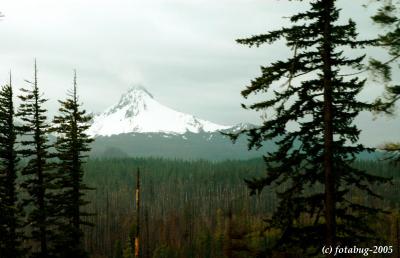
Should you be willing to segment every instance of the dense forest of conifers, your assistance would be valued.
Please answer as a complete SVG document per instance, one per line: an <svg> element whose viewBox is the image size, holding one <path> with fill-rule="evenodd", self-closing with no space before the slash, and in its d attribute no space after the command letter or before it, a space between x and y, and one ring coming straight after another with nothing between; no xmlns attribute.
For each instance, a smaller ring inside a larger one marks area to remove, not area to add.
<svg viewBox="0 0 400 258"><path fill-rule="evenodd" d="M135 198L134 193L136 182L136 168L141 169L142 194L140 220L141 224L141 257L158 258L197 258L260 257L267 246L274 242L274 230L264 232L264 220L270 216L278 203L273 188L264 189L259 196L250 196L243 179L262 176L266 168L262 159L239 161L212 162L203 160L195 161L170 160L155 158L127 158L125 159L90 159L85 166L85 182L96 189L88 193L89 211L97 214L89 219L97 226L85 229L85 246L94 257L123 258L133 257L132 250L136 219ZM357 192L351 192L352 198L375 207L383 208L389 212L397 210L400 196L400 178L397 167L384 161L355 161L354 167L365 169L372 173L392 177L393 181L374 189L383 196L383 200L370 199L364 195ZM398 213L382 214L379 220L369 222L378 230L381 240L380 245L398 242L399 232L395 230L399 219Z"/></svg>

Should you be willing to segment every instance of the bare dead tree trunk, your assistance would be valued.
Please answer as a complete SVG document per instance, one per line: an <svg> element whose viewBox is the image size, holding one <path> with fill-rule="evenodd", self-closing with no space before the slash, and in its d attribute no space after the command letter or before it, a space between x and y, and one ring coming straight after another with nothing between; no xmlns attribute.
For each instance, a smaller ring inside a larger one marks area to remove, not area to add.
<svg viewBox="0 0 400 258"><path fill-rule="evenodd" d="M135 194L136 206L136 223L135 242L135 258L139 258L140 256L140 212L140 171L141 170L137 169L136 188Z"/></svg>

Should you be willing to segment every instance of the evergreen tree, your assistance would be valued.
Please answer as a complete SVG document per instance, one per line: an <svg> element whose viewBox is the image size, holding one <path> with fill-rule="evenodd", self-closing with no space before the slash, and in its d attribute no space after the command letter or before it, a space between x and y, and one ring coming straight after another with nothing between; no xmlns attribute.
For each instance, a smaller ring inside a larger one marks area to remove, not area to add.
<svg viewBox="0 0 400 258"><path fill-rule="evenodd" d="M17 156L16 147L16 129L14 125L14 111L13 94L10 75L10 80L9 84L2 87L0 91L0 212L0 257L12 257L17 258L22 256L23 250L21 247L22 239L23 235L21 231L22 227L21 217L23 216L22 209L18 201L16 180L17 178L17 167L19 159Z"/></svg>
<svg viewBox="0 0 400 258"><path fill-rule="evenodd" d="M57 139L55 145L57 152L57 157L60 161L59 166L57 186L63 191L58 198L62 200L61 217L64 221L61 226L61 235L60 244L64 251L63 257L88 257L82 245L83 233L81 229L81 224L89 224L82 219L90 214L82 211L82 207L89 203L84 199L85 191L91 189L82 182L84 173L82 166L87 155L90 149L89 145L93 140L85 132L89 127L88 123L91 118L81 107L78 101L76 83L76 72L74 75L73 91L69 93L69 97L63 101L59 101L61 105L59 109L60 115L56 116L53 121L54 125L53 131L57 133Z"/></svg>
<svg viewBox="0 0 400 258"><path fill-rule="evenodd" d="M52 257L52 246L51 241L55 235L54 229L56 212L58 208L54 198L54 173L53 168L49 160L51 156L49 149L51 145L48 140L49 126L46 120L46 110L43 106L47 100L43 98L38 87L37 68L35 60L34 69L34 82L26 81L32 85L31 89L22 88L23 95L19 96L21 103L17 114L24 124L20 128L22 140L21 141L21 150L19 151L24 158L28 159L27 164L22 168L23 181L21 185L26 191L28 196L23 202L29 211L27 221L30 226L30 238L37 247L35 245L31 256L36 257L45 258Z"/></svg>
<svg viewBox="0 0 400 258"><path fill-rule="evenodd" d="M231 135L234 141L242 132L249 136L249 148L260 148L265 140L274 140L278 150L267 153L264 158L267 166L267 176L258 179L246 180L253 194L259 192L266 186L276 186L280 202L272 217L268 221L268 228L280 231L279 237L269 249L298 253L302 250L302 257L315 255L321 251L322 246L342 244L348 245L374 239L374 232L368 225L368 218L380 211L356 202L349 193L355 189L373 196L377 196L370 188L370 184L387 181L383 178L371 175L352 166L353 162L358 154L369 149L358 143L360 130L352 123L360 111L373 109L373 105L357 99L357 95L362 89L365 82L356 77L342 76L340 72L350 68L359 69L364 56L351 58L349 54L344 54L344 49L364 47L374 42L357 40L356 25L351 19L345 24L338 24L339 12L334 0L316 0L309 3L310 9L290 17L291 26L245 39L238 39L238 43L257 47L265 43L270 44L282 38L294 53L292 57L274 62L266 67L261 67L262 75L254 80L241 94L246 98L252 94L267 93L267 97L262 101L243 107L259 111L268 112L268 116L260 127L244 130L237 134ZM275 84L285 82L279 86Z"/></svg>

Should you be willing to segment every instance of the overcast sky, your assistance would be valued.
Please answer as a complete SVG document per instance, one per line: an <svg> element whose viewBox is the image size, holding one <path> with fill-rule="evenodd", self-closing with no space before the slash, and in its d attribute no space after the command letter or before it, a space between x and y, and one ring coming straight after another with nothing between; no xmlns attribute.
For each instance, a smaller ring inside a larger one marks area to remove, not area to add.
<svg viewBox="0 0 400 258"><path fill-rule="evenodd" d="M79 94L88 111L100 112L117 101L122 93L136 83L146 87L158 101L181 112L189 113L217 123L228 125L244 122L259 123L259 114L242 109L240 92L252 79L260 74L259 66L289 55L287 50L281 43L256 49L235 44L235 39L265 32L278 28L288 20L283 18L305 7L297 1L275 0L112 0L107 1L93 0L1 0L0 10L5 16L0 23L0 78L2 83L7 82L8 70L12 71L15 88L26 86L24 79L31 79L33 74L33 59L37 58L39 70L39 85L49 99L48 106L51 115L56 111L57 99L64 98L66 90L72 86L72 72L75 67L78 72ZM367 115L363 115L358 121L363 130L362 141L372 146L388 140L397 140L400 127L399 119L382 118L374 121ZM362 35L366 37L376 34L378 30L372 26L368 15L372 8L366 9L359 5L368 1L347 1L341 1L344 19L351 17L358 22ZM379 88L371 84L363 94L368 97L379 93Z"/></svg>

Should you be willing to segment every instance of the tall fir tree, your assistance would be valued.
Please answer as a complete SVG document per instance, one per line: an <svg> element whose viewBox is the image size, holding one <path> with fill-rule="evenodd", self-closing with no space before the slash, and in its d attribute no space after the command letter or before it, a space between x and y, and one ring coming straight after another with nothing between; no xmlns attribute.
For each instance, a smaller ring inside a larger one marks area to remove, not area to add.
<svg viewBox="0 0 400 258"><path fill-rule="evenodd" d="M23 213L21 205L18 201L17 184L17 169L19 160L16 149L16 128L14 124L14 110L13 93L10 74L10 79L9 84L2 87L0 91L0 212L0 257L12 257L17 258L22 256L24 252L22 246L23 235L22 230L23 226L22 221Z"/></svg>
<svg viewBox="0 0 400 258"><path fill-rule="evenodd" d="M278 150L269 152L264 157L268 171L264 178L245 180L254 195L267 186L275 187L279 202L278 206L271 218L267 220L269 229L274 228L280 232L279 237L269 246L269 250L299 253L304 257L317 255L324 245L350 245L374 239L375 235L368 222L369 217L381 211L358 202L351 197L351 191L358 191L377 197L370 187L373 183L386 182L385 178L372 175L353 167L352 163L361 152L369 150L358 142L360 130L354 124L354 120L361 110L371 110L374 105L358 100L357 95L363 88L365 81L356 77L344 76L340 73L348 68L360 69L364 56L354 57L347 53L348 49L363 47L374 43L357 39L356 24L351 20L344 24L339 24L339 11L334 0L315 0L309 2L309 9L291 16L290 20L291 26L236 41L241 44L258 47L262 44L270 44L283 39L294 54L289 59L276 61L265 67L261 67L262 75L251 82L242 93L245 98L253 94L266 94L264 100L243 107L254 110L266 112L268 116L259 127L244 130L231 136L234 141L241 134L247 134L249 138L249 148L260 148L265 140L274 140Z"/></svg>
<svg viewBox="0 0 400 258"><path fill-rule="evenodd" d="M90 150L89 144L94 140L86 134L86 130L90 127L89 123L91 116L86 114L78 100L77 89L76 72L74 72L73 89L66 100L60 102L59 115L54 117L53 122L54 125L52 130L57 134L57 139L55 145L59 162L58 180L57 185L62 191L60 198L62 202L61 216L64 222L60 228L60 244L64 251L61 257L86 257L88 256L83 247L83 232L80 225L90 225L90 223L85 222L84 218L91 214L83 211L83 207L89 203L84 198L86 190L91 190L83 181L84 172L82 166L87 155Z"/></svg>
<svg viewBox="0 0 400 258"><path fill-rule="evenodd" d="M37 68L35 59L34 70L34 82L26 81L31 85L31 89L21 88L22 93L19 97L21 101L17 115L21 119L23 124L20 128L20 132L22 140L20 141L21 147L19 151L23 157L27 159L27 163L22 169L23 180L21 186L27 191L27 197L23 202L29 212L27 218L27 222L30 226L30 238L33 243L32 257L45 258L53 257L53 245L51 242L55 235L56 215L58 208L54 196L54 168L50 162L52 156L48 149L52 147L48 139L48 135L50 127L46 120L46 110L43 106L47 100L43 98L38 86Z"/></svg>

